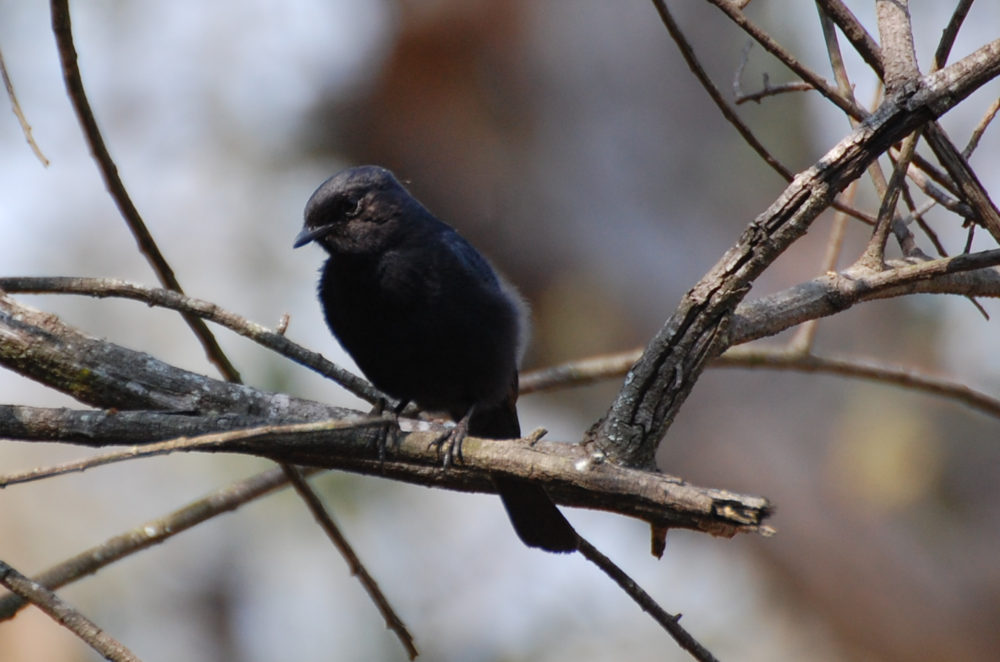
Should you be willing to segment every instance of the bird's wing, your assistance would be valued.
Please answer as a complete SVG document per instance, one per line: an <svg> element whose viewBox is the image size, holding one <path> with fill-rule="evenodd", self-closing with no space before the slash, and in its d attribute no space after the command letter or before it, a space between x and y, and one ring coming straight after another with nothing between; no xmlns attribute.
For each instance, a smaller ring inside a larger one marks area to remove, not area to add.
<svg viewBox="0 0 1000 662"><path fill-rule="evenodd" d="M444 234L443 241L450 249L451 254L459 261L466 272L473 274L485 285L490 288L499 288L499 282L494 270L488 261L466 240L453 230L449 230Z"/></svg>

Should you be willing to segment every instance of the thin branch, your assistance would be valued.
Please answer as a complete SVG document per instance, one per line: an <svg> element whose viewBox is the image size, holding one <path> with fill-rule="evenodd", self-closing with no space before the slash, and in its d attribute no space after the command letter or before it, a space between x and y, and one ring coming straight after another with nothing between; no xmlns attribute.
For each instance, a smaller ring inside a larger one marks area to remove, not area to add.
<svg viewBox="0 0 1000 662"><path fill-rule="evenodd" d="M182 294L182 289L171 267L159 250L139 212L133 203L122 181L117 168L107 148L88 100L78 65L78 58L73 39L68 0L52 0L50 5L53 31L55 36L67 91L92 153L109 192L136 240L139 250L146 258L163 286ZM239 373L226 357L211 332L202 320L188 313L182 313L182 317L202 344L208 358L226 378L239 381Z"/></svg>
<svg viewBox="0 0 1000 662"><path fill-rule="evenodd" d="M256 475L233 483L215 491L165 516L148 521L122 534L113 537L37 575L33 580L53 591L97 571L125 557L162 542L198 524L225 512L234 510L287 484L287 477L277 466ZM5 596L0 599L0 621L11 619L27 602L17 596Z"/></svg>
<svg viewBox="0 0 1000 662"><path fill-rule="evenodd" d="M882 53L879 45L845 4L840 0L816 0L818 5L822 7L824 13L834 21L862 58L881 79L883 72Z"/></svg>
<svg viewBox="0 0 1000 662"><path fill-rule="evenodd" d="M936 123L925 133L928 142L948 169L948 176L917 153L912 161L936 182L957 197L965 197L977 210L977 217L996 239L1000 242L1000 217L985 191L968 166L955 158L947 140L941 141ZM838 25L859 53L880 77L885 77L882 51L841 0L818 0L826 12ZM943 48L950 39L951 30L947 27L939 47L940 56L935 56L935 63L943 66L946 49ZM961 11L965 0L961 0L951 21L959 24L964 16Z"/></svg>
<svg viewBox="0 0 1000 662"><path fill-rule="evenodd" d="M1000 418L1000 399L969 387L960 381L927 374L910 368L855 358L813 355L784 350L761 347L741 347L731 349L713 363L712 367L727 368L760 368L813 373L820 373L867 380L882 384L894 385L910 390L947 398L993 417Z"/></svg>
<svg viewBox="0 0 1000 662"><path fill-rule="evenodd" d="M822 31L828 55L838 88L839 92L844 95L853 98L853 89L848 76L840 48L833 22L823 7L823 2L816 1ZM856 120L848 116L853 125Z"/></svg>
<svg viewBox="0 0 1000 662"><path fill-rule="evenodd" d="M910 168L907 173L908 178L925 194L935 202L941 205L950 211L964 218L970 218L974 216L974 211L965 203L950 196L943 190L932 182L920 168Z"/></svg>
<svg viewBox="0 0 1000 662"><path fill-rule="evenodd" d="M870 271L856 266L838 274L827 274L776 293L742 304L734 314L729 331L732 345L770 336L808 320L835 314L862 302L918 293L951 294L978 296L1000 297L1000 269L995 268L1000 262L1000 249L929 260L889 260L890 269L885 271Z"/></svg>
<svg viewBox="0 0 1000 662"><path fill-rule="evenodd" d="M791 181L793 174L772 155L756 137L750 129L729 106L698 60L691 45L674 19L667 6L665 0L653 0L653 4L669 34L676 44L689 68L715 104L725 119L733 126L748 145L774 170L786 181Z"/></svg>
<svg viewBox="0 0 1000 662"><path fill-rule="evenodd" d="M847 98L854 99L853 87L850 81L843 59L836 33L835 25L820 3L817 3L818 12L830 62L839 91ZM905 255L919 255L920 253L908 228L893 212L891 223L886 218L881 233L889 228L893 231ZM868 173L880 197L885 200L889 187L877 159L868 164ZM937 246L937 237L920 219L918 222ZM901 185L899 186L909 206L910 197L906 188ZM848 122L852 128L856 128L858 121L848 115ZM810 336L814 333L816 326L810 322L806 330ZM882 91L880 87L875 98L882 98ZM884 246L885 237L881 237ZM876 233L881 231L876 227Z"/></svg>
<svg viewBox="0 0 1000 662"><path fill-rule="evenodd" d="M309 486L299 470L291 466L291 471L286 470L286 474L298 494L306 503L321 527L340 552L347 563L352 575L357 576L361 584L384 618L388 628L394 632L405 648L410 660L415 659L418 655L412 636L364 565L331 517L316 494Z"/></svg>
<svg viewBox="0 0 1000 662"><path fill-rule="evenodd" d="M345 431L386 425L385 419L362 419L358 420L334 421L293 424L284 426L264 425L250 431L236 430L193 437L183 437L139 446L58 467L38 469L10 476L0 476L0 487L72 471L81 471L96 466L124 460L190 450L211 450L259 433L263 430L288 434L300 431L334 430ZM349 567L371 598L391 629L396 633L411 659L417 656L412 637L350 545L318 498L304 482L299 470L287 463L282 463L280 469L293 484L315 518L346 560ZM5 415L6 406L0 406L0 434L30 438L40 436L52 440L57 431L75 439L82 438L87 445L103 445L108 441L98 436L92 428L106 422L99 413L81 412L71 421L64 410L57 410L61 425L53 426L43 410L25 411L21 408L11 416ZM143 414L159 423L167 415L157 412L128 412L131 416L115 414L110 425L132 430L132 436L146 438L164 433L170 427L157 425L151 420L143 420ZM10 418L18 421L17 431L3 428L2 423ZM121 439L121 430L116 430L113 437ZM215 415L208 417L210 425L215 424ZM35 426L41 429L42 435L34 434Z"/></svg>
<svg viewBox="0 0 1000 662"><path fill-rule="evenodd" d="M410 660L414 660L418 654L411 634L357 554L328 511L320 498L306 481L301 470L290 462L279 462L279 466L324 532L339 552L347 564L352 575L356 577L384 619L388 628L395 634L406 651ZM379 425L385 425L385 421L379 421Z"/></svg>
<svg viewBox="0 0 1000 662"><path fill-rule="evenodd" d="M65 277L2 277L0 281L0 290L13 293L50 294L69 294L91 296L99 298L114 297L140 301L148 305L171 309L213 322L276 352L334 381L361 398L373 403L385 397L364 380L324 358L321 354L311 351L287 339L283 334L250 321L215 304L166 289L155 288L116 279Z"/></svg>
<svg viewBox="0 0 1000 662"><path fill-rule="evenodd" d="M854 357L820 356L793 349L754 347L733 347L711 363L708 368L759 368L829 374L872 381L876 383L892 385L945 398L1000 419L1000 398L972 388L957 380L927 374L908 367L891 365ZM526 385L530 392L541 392L574 387L622 377L641 354L641 348L594 358L581 359L526 373L522 378L522 391Z"/></svg>
<svg viewBox="0 0 1000 662"><path fill-rule="evenodd" d="M967 15L972 6L973 0L959 0L950 20L943 32L934 56L933 66L933 70L939 69L946 63L959 30Z"/></svg>
<svg viewBox="0 0 1000 662"><path fill-rule="evenodd" d="M33 137L32 129L19 103L3 57L2 50L0 50L0 76L3 80L7 94L11 104L12 110L17 118L24 136L32 150L43 166L48 167L50 163L43 153Z"/></svg>
<svg viewBox="0 0 1000 662"><path fill-rule="evenodd" d="M931 122L926 129L927 142L961 192L964 199L974 210L976 219L1000 243L1000 212L961 152L957 149L937 122ZM907 4L907 0L877 0L876 5L886 62L885 76L887 87L892 90L915 79L919 74L913 47L913 39ZM972 3L961 0L944 32L935 56L935 70L945 62L959 28Z"/></svg>
<svg viewBox="0 0 1000 662"><path fill-rule="evenodd" d="M912 88L886 99L878 110L808 169L800 173L768 208L751 221L737 241L685 295L672 315L649 342L642 358L632 369L604 418L589 430L587 438L617 462L635 466L651 465L659 445L709 359L721 353L728 345L732 311L738 306L757 277L806 232L831 199L890 146L949 109L1000 73L1000 40L995 41L943 69L922 78Z"/></svg>
<svg viewBox="0 0 1000 662"><path fill-rule="evenodd" d="M801 82L788 82L772 86L765 74L762 86L758 91L751 93L742 93L733 100L736 105L741 105L748 102L760 103L764 99L785 94L799 92L806 92L814 89L809 83Z"/></svg>
<svg viewBox="0 0 1000 662"><path fill-rule="evenodd" d="M949 138L938 122L931 122L925 128L925 136L928 144L947 171L951 179L961 193L961 197L975 212L975 220L989 232L1000 243L1000 212L966 159Z"/></svg>
<svg viewBox="0 0 1000 662"><path fill-rule="evenodd" d="M907 136L904 141L899 160L883 195L878 214L878 220L870 241L864 253L859 259L859 264L872 269L883 269L885 265L885 249L889 233L893 228L896 218L896 206L902 189L905 185L906 174L920 136L919 130ZM904 244L904 253L910 255L914 252ZM907 234L904 225L900 230Z"/></svg>
<svg viewBox="0 0 1000 662"><path fill-rule="evenodd" d="M69 630L108 660L115 662L142 662L129 649L101 629L81 613L60 598L49 589L26 577L5 562L0 561L0 583L14 593L35 605L57 622Z"/></svg>
<svg viewBox="0 0 1000 662"><path fill-rule="evenodd" d="M611 378L624 376L631 367L641 357L642 351L640 347L632 350L578 359L522 373L519 378L520 395L525 395L533 393L545 392L595 383Z"/></svg>
<svg viewBox="0 0 1000 662"><path fill-rule="evenodd" d="M996 98L972 133L966 147L961 153L966 159L970 158L972 154L978 146L980 140L985 131L1000 110L1000 98Z"/></svg>
<svg viewBox="0 0 1000 662"><path fill-rule="evenodd" d="M22 304L0 290L0 327L4 340L0 345L0 363L25 376L68 394L79 401L96 407L123 410L158 410L177 413L226 413L277 420L311 420L345 417L350 410L284 394L267 393L247 386L207 379L202 375L176 368L145 354L89 336L61 322L56 316L43 313Z"/></svg>
<svg viewBox="0 0 1000 662"><path fill-rule="evenodd" d="M580 536L579 547L581 554L607 574L614 581L644 610L652 616L675 640L681 647L701 662L717 662L716 658L678 623L682 616L669 614L630 577L607 557L587 541Z"/></svg>
<svg viewBox="0 0 1000 662"><path fill-rule="evenodd" d="M109 190L137 242L140 250L147 259L162 284L182 296L183 291L168 262L162 254L127 192L104 142L86 96L78 66L71 28L68 0L51 0L52 22L68 90L90 146ZM209 360L216 365L228 382L241 383L241 377L221 348L203 320L189 312L181 311L181 315L203 345ZM394 629L412 658L416 654L410 635L376 588L373 595L371 578L365 573L358 576L374 599L376 593L381 599L376 601L378 607L392 624L399 624ZM336 526L314 494L307 501L308 506L327 532L336 531ZM340 551L351 549L339 531L334 541ZM299 475L294 467L283 464L282 469L294 482ZM309 487L300 481L298 492L301 496L310 491ZM356 557L351 551L349 562L353 559L353 568L361 566Z"/></svg>
<svg viewBox="0 0 1000 662"><path fill-rule="evenodd" d="M791 182L794 174L771 154L725 100L700 63L692 47L671 14L664 0L653 0L654 5L664 25L680 51L689 68L727 121L733 126L744 140L758 155L761 159L787 182ZM838 199L834 199L830 206L870 225L874 225L874 219L842 202Z"/></svg>
<svg viewBox="0 0 1000 662"><path fill-rule="evenodd" d="M856 119L862 120L867 116L867 112L850 99L845 97L820 76L803 64L778 42L746 17L746 15L727 0L708 0L710 4L714 5L749 35L766 50L784 64L803 80L840 108Z"/></svg>
<svg viewBox="0 0 1000 662"><path fill-rule="evenodd" d="M153 457L185 451L205 450L231 443L246 436L246 430L280 429L284 432L326 430L357 430L384 426L387 419L362 417L354 420L337 420L321 422L293 422L281 423L271 420L241 421L249 427L233 429L228 422L222 423L220 432L214 429L222 416L202 416L167 414L144 411L117 412L105 419L106 412L0 405L0 435L20 441L53 441L93 447L104 447L126 443L135 444L127 448L49 467L40 467L12 474L0 474L0 488L90 469L123 461ZM171 418L184 418L186 433L175 437Z"/></svg>
<svg viewBox="0 0 1000 662"><path fill-rule="evenodd" d="M842 250L847 228L847 216L838 211L834 216L825 254L821 267L822 274L836 271L837 262ZM819 325L818 319L811 319L802 324L789 344L795 351L806 352L812 348ZM858 184L857 180L850 184L845 194L848 204L852 204L857 190Z"/></svg>
<svg viewBox="0 0 1000 662"><path fill-rule="evenodd" d="M748 102L753 102L757 103L766 98L793 92L801 92L810 91L814 89L810 84L800 81L795 81L771 86L770 77L766 72L762 74L762 88L755 93L745 93L742 88L742 75L749 58L749 53L754 40L749 40L741 53L741 60L734 74L733 83L734 102L736 106Z"/></svg>

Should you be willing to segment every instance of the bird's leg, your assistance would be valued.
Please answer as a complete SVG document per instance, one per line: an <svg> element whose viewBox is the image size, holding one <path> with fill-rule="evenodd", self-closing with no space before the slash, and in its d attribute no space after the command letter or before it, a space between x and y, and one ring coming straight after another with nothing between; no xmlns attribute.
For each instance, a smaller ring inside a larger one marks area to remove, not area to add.
<svg viewBox="0 0 1000 662"><path fill-rule="evenodd" d="M385 461L387 447L391 445L393 449L397 448L401 440L401 429L399 425L399 417L409 402L403 399L390 409L391 419L386 421L385 425L377 428L374 440L377 447L380 464ZM379 417L383 416L387 403L384 398L379 398L375 403L369 415Z"/></svg>
<svg viewBox="0 0 1000 662"><path fill-rule="evenodd" d="M455 459L459 462L464 462L462 455L462 444L468 435L470 421L475 407L471 407L456 423L454 428L444 433L436 439L430 442L428 447L433 446L440 452L444 447L444 456L443 467L448 468Z"/></svg>

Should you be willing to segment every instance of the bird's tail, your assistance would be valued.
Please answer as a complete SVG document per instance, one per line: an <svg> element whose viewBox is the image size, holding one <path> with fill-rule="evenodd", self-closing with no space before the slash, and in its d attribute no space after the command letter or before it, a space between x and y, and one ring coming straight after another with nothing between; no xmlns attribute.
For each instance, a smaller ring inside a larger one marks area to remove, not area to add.
<svg viewBox="0 0 1000 662"><path fill-rule="evenodd" d="M571 552L578 548L578 535L555 505L542 486L525 480L492 474L492 478L517 535L526 545L552 552ZM520 437L520 427L516 409L517 385L515 380L511 396L497 405L476 407L469 421L468 433L472 436L500 439L511 439Z"/></svg>

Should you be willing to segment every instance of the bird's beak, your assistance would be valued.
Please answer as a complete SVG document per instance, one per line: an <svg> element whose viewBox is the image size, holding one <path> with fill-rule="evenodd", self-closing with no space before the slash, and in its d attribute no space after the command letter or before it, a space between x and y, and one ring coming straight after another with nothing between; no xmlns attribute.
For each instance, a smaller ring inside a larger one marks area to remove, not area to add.
<svg viewBox="0 0 1000 662"><path fill-rule="evenodd" d="M293 245L293 248L298 248L307 244L327 234L333 230L333 225L323 225L315 228L304 227L300 233L297 236Z"/></svg>

